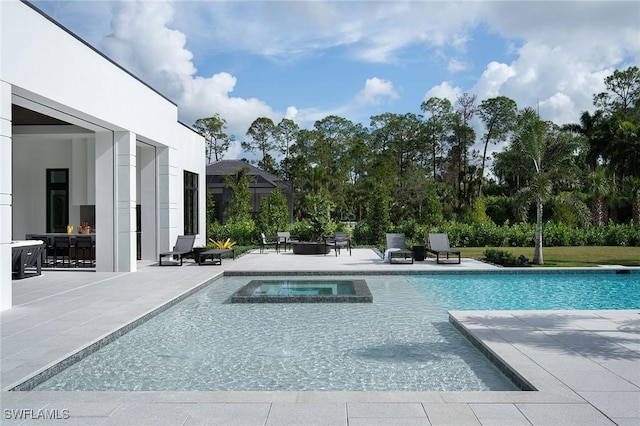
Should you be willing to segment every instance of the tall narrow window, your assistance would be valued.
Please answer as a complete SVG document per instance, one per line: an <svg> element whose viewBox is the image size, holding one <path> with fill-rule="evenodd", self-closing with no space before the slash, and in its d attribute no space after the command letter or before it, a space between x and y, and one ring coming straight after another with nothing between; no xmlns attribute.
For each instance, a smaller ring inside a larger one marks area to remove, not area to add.
<svg viewBox="0 0 640 426"><path fill-rule="evenodd" d="M184 170L184 235L193 235L197 234L199 230L198 227L198 174L192 173Z"/></svg>
<svg viewBox="0 0 640 426"><path fill-rule="evenodd" d="M66 232L69 221L69 169L46 169L46 189L47 193L46 208L46 226L47 232Z"/></svg>

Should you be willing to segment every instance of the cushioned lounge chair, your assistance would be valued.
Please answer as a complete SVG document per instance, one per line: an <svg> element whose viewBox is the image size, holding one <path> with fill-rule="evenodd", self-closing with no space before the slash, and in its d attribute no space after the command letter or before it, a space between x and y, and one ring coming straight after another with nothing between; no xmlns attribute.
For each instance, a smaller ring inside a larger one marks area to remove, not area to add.
<svg viewBox="0 0 640 426"><path fill-rule="evenodd" d="M461 256L460 251L451 248L447 234L443 233L429 233L429 246L426 251L435 255L436 257L436 261L438 264L443 263L452 263L454 262L449 262L449 255L457 255L457 261L455 263L460 264L461 260ZM440 255L446 255L446 262L440 260Z"/></svg>
<svg viewBox="0 0 640 426"><path fill-rule="evenodd" d="M407 249L406 245L405 236L403 233L386 233L386 239L385 262L388 258L390 264L396 263L413 264L414 260L412 250Z"/></svg>
<svg viewBox="0 0 640 426"><path fill-rule="evenodd" d="M193 247L195 240L195 235L183 235L177 237L176 243L172 251L159 254L159 266L163 266L162 257L171 257L176 260L179 260L179 265L182 266L183 262L183 257L189 254L193 253ZM163 265L176 265L176 263L172 263Z"/></svg>
<svg viewBox="0 0 640 426"><path fill-rule="evenodd" d="M351 249L350 240L349 236L347 232L335 232L333 237L325 237L325 247L333 248L336 256L340 253L341 247L347 247L349 251L349 255L351 256Z"/></svg>

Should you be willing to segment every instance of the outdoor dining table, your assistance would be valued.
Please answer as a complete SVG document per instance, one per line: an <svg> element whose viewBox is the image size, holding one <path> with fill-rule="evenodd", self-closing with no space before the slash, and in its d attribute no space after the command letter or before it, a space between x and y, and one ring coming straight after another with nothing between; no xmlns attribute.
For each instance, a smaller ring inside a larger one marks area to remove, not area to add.
<svg viewBox="0 0 640 426"><path fill-rule="evenodd" d="M72 253L75 253L76 247L76 242L79 237L91 237L92 252L95 246L96 236L94 232L88 234L82 233L52 232L46 233L34 233L26 234L26 239L35 241L39 240L45 242L46 249L43 253L43 265L50 267L52 266L47 260L48 255L50 257L53 252L54 261L53 266L55 266L57 256L56 245L53 241L57 238L64 237L68 237L68 246L66 243L65 245L68 252L67 256L69 259L69 265L71 265L71 257ZM64 254L63 256L63 267L64 265ZM95 255L91 254L90 257Z"/></svg>
<svg viewBox="0 0 640 426"><path fill-rule="evenodd" d="M67 236L72 238L80 236L91 236L95 241L95 238L96 234L92 232L88 234L80 233L54 232L56 233L31 233L26 235L29 236L43 236L50 237L63 236Z"/></svg>

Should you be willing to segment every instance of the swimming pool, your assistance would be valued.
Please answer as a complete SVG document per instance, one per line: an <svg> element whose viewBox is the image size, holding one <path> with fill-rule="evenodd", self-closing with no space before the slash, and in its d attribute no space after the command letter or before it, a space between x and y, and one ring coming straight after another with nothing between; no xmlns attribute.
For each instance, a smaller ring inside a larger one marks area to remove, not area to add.
<svg viewBox="0 0 640 426"><path fill-rule="evenodd" d="M481 275L358 276L353 278L366 278L374 298L374 304L227 304L230 294L255 277L224 277L39 385L35 390L264 390L449 391L516 390L515 386L448 322L447 310L480 309L640 309L640 274L621 275L609 274L546 274L542 275ZM568 290L555 293L552 289L572 280L576 291L570 298ZM566 301L537 308L534 304L546 302L551 298L560 298ZM606 303L573 303L585 299L605 299ZM533 297L542 292L548 297Z"/></svg>

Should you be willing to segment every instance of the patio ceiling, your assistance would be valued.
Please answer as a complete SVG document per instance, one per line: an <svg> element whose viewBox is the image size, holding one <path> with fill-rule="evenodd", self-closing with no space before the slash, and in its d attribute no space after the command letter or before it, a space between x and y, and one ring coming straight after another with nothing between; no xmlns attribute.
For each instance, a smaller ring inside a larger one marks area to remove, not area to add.
<svg viewBox="0 0 640 426"><path fill-rule="evenodd" d="M49 126L54 125L70 125L70 123L33 111L15 104L12 104L12 125L16 126L35 125L45 125Z"/></svg>

